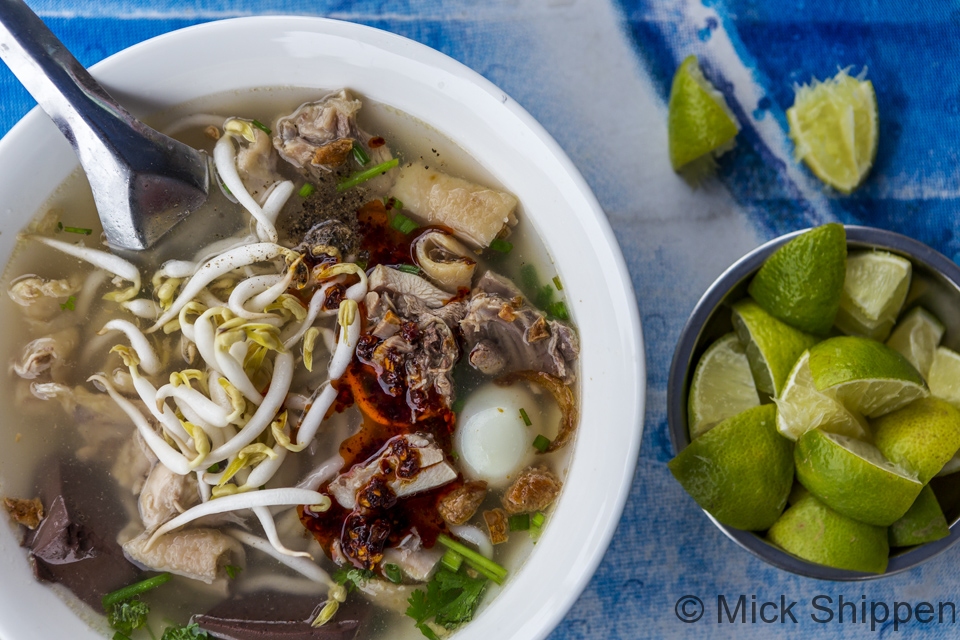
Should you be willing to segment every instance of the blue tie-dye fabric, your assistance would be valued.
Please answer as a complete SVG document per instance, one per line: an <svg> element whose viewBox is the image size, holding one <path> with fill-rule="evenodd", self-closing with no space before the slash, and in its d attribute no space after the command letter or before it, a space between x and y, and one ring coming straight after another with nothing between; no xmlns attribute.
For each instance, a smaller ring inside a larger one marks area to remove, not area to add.
<svg viewBox="0 0 960 640"><path fill-rule="evenodd" d="M760 562L725 539L672 479L665 464L674 455L667 434L665 407L667 373L678 333L700 294L725 267L758 243L782 233L829 220L885 227L925 241L955 260L960 258L955 202L960 192L960 170L956 169L960 131L960 7L956 1L912 3L879 0L362 0L357 2L269 0L29 0L83 64L91 64L133 43L181 27L225 17L284 13L317 15L361 22L410 37L451 55L494 81L539 119L570 155L597 194L622 246L637 293L648 351L648 403L643 444L632 492L609 552L581 598L551 636L552 640L688 637L834 637L842 635L954 637L960 627L949 617L938 619L938 602L960 603L960 550L954 549L907 573L865 583L827 583L791 576ZM880 144L874 169L862 189L847 198L828 191L790 157L784 113L793 100L793 84L829 76L848 66L874 80L880 113ZM688 54L697 52L708 75L726 95L743 126L736 149L722 160L719 178L694 193L670 172L666 153L665 102L674 68ZM0 133L6 132L33 104L6 69L0 69ZM894 602L916 603L933 603L931 620L893 625ZM675 606L683 595L699 596L707 614L695 623L680 622ZM746 623L718 622L717 597L722 594L733 609L740 594L745 595ZM795 600L791 613L769 624L750 614L766 600L778 604L765 610L767 620ZM871 601L889 608L887 620L870 624ZM834 615L813 608L813 598L821 596ZM850 603L839 621L839 597Z"/></svg>

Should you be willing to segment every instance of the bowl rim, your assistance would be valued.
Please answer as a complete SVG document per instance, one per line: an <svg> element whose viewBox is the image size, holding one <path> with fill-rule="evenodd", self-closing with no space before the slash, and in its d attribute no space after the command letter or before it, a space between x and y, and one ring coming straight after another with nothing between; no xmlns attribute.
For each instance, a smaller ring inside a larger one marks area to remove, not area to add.
<svg viewBox="0 0 960 640"><path fill-rule="evenodd" d="M491 109L527 132L523 144L550 161L550 170L556 170L557 194L575 197L574 217L589 233L585 241L597 250L596 260L607 268L602 295L611 297L611 308L602 311L616 327L615 335L596 336L596 342L613 341L621 362L616 368L631 392L621 402L622 424L609 426L619 445L609 454L615 461L612 466L585 462L573 455L567 480L598 474L612 478L611 485L589 510L596 517L577 526L586 533L582 545L573 552L564 542L571 561L556 569L552 589L536 588L543 578L533 576L532 559L545 556L546 548L530 557L511 583L533 594L530 603L510 607L511 619L520 620L509 633L511 638L543 639L562 619L592 577L612 539L632 487L643 429L646 386L646 371L639 310L626 263L607 218L583 177L555 140L530 114L491 82L459 62L427 46L398 35L364 25L318 17L292 16L248 16L190 26L151 38L120 51L90 68L109 91L126 89L120 73L132 65L159 59L173 51L194 47L198 39L261 35L270 46L278 46L272 38L321 38L329 35L356 40L365 50L359 55L370 56L372 51L384 51L411 64L436 70L442 84L447 82L476 101L469 109L488 114ZM35 107L0 140L0 163L29 136L42 129L44 144L59 135L44 114ZM502 619L493 619L505 611L505 593L478 614L477 620L456 633L462 639L487 637ZM7 604L6 614L0 616L0 635L21 638L44 638L43 630L21 628L12 618L13 605ZM538 547L558 547L566 532L547 526ZM97 632L85 623L63 629L87 639ZM562 492L557 510L571 500L571 491ZM562 255L544 239L554 257ZM588 354L582 354L581 369L585 366ZM65 619L58 610L50 618ZM3 258L9 255L7 248L0 248ZM159 97L154 89L147 99ZM23 587L34 594L33 584ZM71 613L71 618L79 622L81 617ZM4 613L4 603L0 600L0 613ZM208 88L202 95L214 93Z"/></svg>
<svg viewBox="0 0 960 640"><path fill-rule="evenodd" d="M810 230L806 228L785 234L760 245L736 261L714 281L700 299L681 331L668 376L667 404L668 424L673 451L677 454L690 443L686 417L686 399L689 379L692 374L693 357L704 329L729 292L754 274L771 254L790 240ZM704 509L704 514L733 542L756 557L782 570L812 578L834 581L862 581L879 579L909 570L946 550L960 539L960 519L950 525L950 535L939 540L915 547L890 557L887 570L883 575L832 568L803 560L772 545L754 532L739 530L721 523ZM854 225L844 225L848 245L872 247L900 254L940 275L960 293L960 266L936 250L913 238L885 229Z"/></svg>

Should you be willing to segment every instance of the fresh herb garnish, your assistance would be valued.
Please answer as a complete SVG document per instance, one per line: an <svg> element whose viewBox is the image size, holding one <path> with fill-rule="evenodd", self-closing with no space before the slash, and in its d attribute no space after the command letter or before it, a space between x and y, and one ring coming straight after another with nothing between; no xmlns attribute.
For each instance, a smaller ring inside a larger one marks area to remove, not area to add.
<svg viewBox="0 0 960 640"><path fill-rule="evenodd" d="M343 585L350 591L356 589L375 577L375 572L362 569L349 568L343 567L332 574L332 579L339 584Z"/></svg>
<svg viewBox="0 0 960 640"><path fill-rule="evenodd" d="M542 512L535 512L530 518L530 528L529 532L534 544L538 540L542 532L542 528L546 518Z"/></svg>
<svg viewBox="0 0 960 640"><path fill-rule="evenodd" d="M313 194L315 190L314 185L308 182L303 185L298 192L298 195L302 198L306 198Z"/></svg>
<svg viewBox="0 0 960 640"><path fill-rule="evenodd" d="M75 310L75 304L76 300L75 296L70 295L64 303L60 303L61 310L68 310L72 311Z"/></svg>
<svg viewBox="0 0 960 640"><path fill-rule="evenodd" d="M397 270L407 273L413 274L415 275L419 275L421 271L420 268L414 265L402 264L397 267Z"/></svg>
<svg viewBox="0 0 960 640"><path fill-rule="evenodd" d="M400 213L396 213L390 223L392 228L404 234L408 234L417 229L419 225L408 217Z"/></svg>
<svg viewBox="0 0 960 640"><path fill-rule="evenodd" d="M185 626L171 627L166 628L160 640L212 640L210 636L204 631L199 628L198 624L194 623Z"/></svg>
<svg viewBox="0 0 960 640"><path fill-rule="evenodd" d="M565 303L561 300L547 305L546 310L549 315L561 320L569 320L569 315Z"/></svg>
<svg viewBox="0 0 960 640"><path fill-rule="evenodd" d="M131 599L138 595L156 588L168 582L172 577L170 573L163 573L158 575L128 586L107 594L102 598L101 602L105 611L109 611L114 605Z"/></svg>
<svg viewBox="0 0 960 640"><path fill-rule="evenodd" d="M450 570L455 572L459 570L463 561L463 557L458 553L448 548L441 559L441 563Z"/></svg>
<svg viewBox="0 0 960 640"><path fill-rule="evenodd" d="M89 228L83 228L63 225L63 223L58 221L57 226L58 230L63 232L74 233L84 235L92 235L93 230Z"/></svg>
<svg viewBox="0 0 960 640"><path fill-rule="evenodd" d="M393 197L385 197L384 202L385 208L389 209L393 209L398 211L403 208L403 202L397 198Z"/></svg>
<svg viewBox="0 0 960 640"><path fill-rule="evenodd" d="M234 565L225 565L224 569L230 579L235 579L243 569L242 567Z"/></svg>
<svg viewBox="0 0 960 640"><path fill-rule="evenodd" d="M399 165L399 158L395 158L375 166L369 169L354 173L337 184L336 191L341 192L358 185L379 175Z"/></svg>
<svg viewBox="0 0 960 640"><path fill-rule="evenodd" d="M509 531L526 531L530 529L530 518L529 514L516 514L509 517L508 522Z"/></svg>
<svg viewBox="0 0 960 640"><path fill-rule="evenodd" d="M551 443L551 441L547 438L541 434L534 439L533 443L533 447L542 453L547 451Z"/></svg>
<svg viewBox="0 0 960 640"><path fill-rule="evenodd" d="M391 563L391 564L383 564L383 572L389 581L395 584L399 584L402 582L403 578L401 570L399 566Z"/></svg>
<svg viewBox="0 0 960 640"><path fill-rule="evenodd" d="M513 244L505 240L497 238L490 242L489 248L497 252L506 254L510 252L513 248Z"/></svg>
<svg viewBox="0 0 960 640"><path fill-rule="evenodd" d="M485 589L485 581L449 571L440 568L428 584L426 591L419 589L413 592L408 600L406 614L415 620L417 628L430 640L437 640L437 636L427 623L432 620L436 624L451 630L472 619L481 600Z"/></svg>
<svg viewBox="0 0 960 640"><path fill-rule="evenodd" d="M370 157L363 148L362 144L358 141L355 140L353 143L352 150L354 157L358 163L362 166L366 165L370 161Z"/></svg>
<svg viewBox="0 0 960 640"><path fill-rule="evenodd" d="M108 616L108 622L111 628L123 634L129 635L134 630L141 628L145 625L150 609L149 605L143 601L134 599L114 605Z"/></svg>
<svg viewBox="0 0 960 640"><path fill-rule="evenodd" d="M465 400L461 398L454 401L450 409L455 413L460 413L463 409L465 405Z"/></svg>
<svg viewBox="0 0 960 640"><path fill-rule="evenodd" d="M467 563L470 566L477 571L498 584L502 584L508 572L505 568L474 550L460 543L446 535L442 534L438 536L437 541L445 547L459 553Z"/></svg>
<svg viewBox="0 0 960 640"><path fill-rule="evenodd" d="M112 635L112 640L132 640L128 636L120 632L115 632L113 636Z"/></svg>
<svg viewBox="0 0 960 640"><path fill-rule="evenodd" d="M266 133L267 135L271 135L272 132L271 129L259 121L254 119L251 124L255 127Z"/></svg>
<svg viewBox="0 0 960 640"><path fill-rule="evenodd" d="M554 276L553 281L554 285L558 291L562 291L563 287L561 282L559 278L559 276Z"/></svg>
<svg viewBox="0 0 960 640"><path fill-rule="evenodd" d="M520 408L519 413L520 417L526 426L531 426L532 422L524 408Z"/></svg>

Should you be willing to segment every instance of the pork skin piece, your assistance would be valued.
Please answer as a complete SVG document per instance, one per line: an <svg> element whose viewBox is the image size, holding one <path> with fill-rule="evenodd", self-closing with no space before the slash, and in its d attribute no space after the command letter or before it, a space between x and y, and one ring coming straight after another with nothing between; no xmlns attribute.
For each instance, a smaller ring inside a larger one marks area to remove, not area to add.
<svg viewBox="0 0 960 640"><path fill-rule="evenodd" d="M576 360L579 353L579 342L573 329L560 322L547 320L543 313L524 302L522 293L511 281L489 270L479 280L471 294L466 313L460 323L470 364L485 374L495 376L522 370L541 371L569 383L573 381Z"/></svg>
<svg viewBox="0 0 960 640"><path fill-rule="evenodd" d="M40 500L46 507L46 514L37 528L26 536L23 543L28 549L37 580L61 583L84 602L97 610L101 609L100 599L108 593L142 579L141 571L127 560L115 539L127 519L120 500L114 495L112 481L105 471L81 466L73 462L50 459L38 466Z"/></svg>
<svg viewBox="0 0 960 640"><path fill-rule="evenodd" d="M487 492L487 483L483 481L473 481L466 483L443 497L438 505L438 510L441 516L449 525L464 525L474 515L486 496Z"/></svg>
<svg viewBox="0 0 960 640"><path fill-rule="evenodd" d="M123 544L123 550L132 561L147 568L158 571L165 571L209 584L222 577L224 573L223 569L226 565L245 566L245 554L242 545L234 538L214 529L193 528L175 531L160 536L148 550L147 545L151 537L150 532L145 532Z"/></svg>
<svg viewBox="0 0 960 640"><path fill-rule="evenodd" d="M191 507L199 501L199 493L195 474L179 475L172 472L163 465L158 463L151 470L141 490L138 503L141 519L146 530L151 531Z"/></svg>
<svg viewBox="0 0 960 640"><path fill-rule="evenodd" d="M310 625L316 615L318 599L312 596L301 596L268 591L245 595L239 595L220 603L204 614L195 616L192 621L214 638L225 640L352 640L369 619L370 607L362 604L355 598L341 605L333 619L321 627L315 628Z"/></svg>
<svg viewBox="0 0 960 640"><path fill-rule="evenodd" d="M401 168L391 194L404 203L404 208L428 224L447 226L460 238L479 248L485 248L508 226L517 225L515 213L518 202L515 196L453 177L419 163L415 163Z"/></svg>
<svg viewBox="0 0 960 640"><path fill-rule="evenodd" d="M501 500L503 507L510 515L544 510L555 501L562 487L562 483L556 475L543 466L530 467L521 472L515 481L506 491Z"/></svg>

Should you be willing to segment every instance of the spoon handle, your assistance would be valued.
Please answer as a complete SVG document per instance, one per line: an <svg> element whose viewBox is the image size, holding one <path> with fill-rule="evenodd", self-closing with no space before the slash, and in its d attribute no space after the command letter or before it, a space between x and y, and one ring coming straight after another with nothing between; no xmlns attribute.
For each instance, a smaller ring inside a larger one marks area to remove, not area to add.
<svg viewBox="0 0 960 640"><path fill-rule="evenodd" d="M108 242L120 248L144 249L180 219L205 200L208 180L206 158L194 149L159 133L137 120L110 96L22 0L0 0L0 57L53 121L73 147L89 180Z"/></svg>

